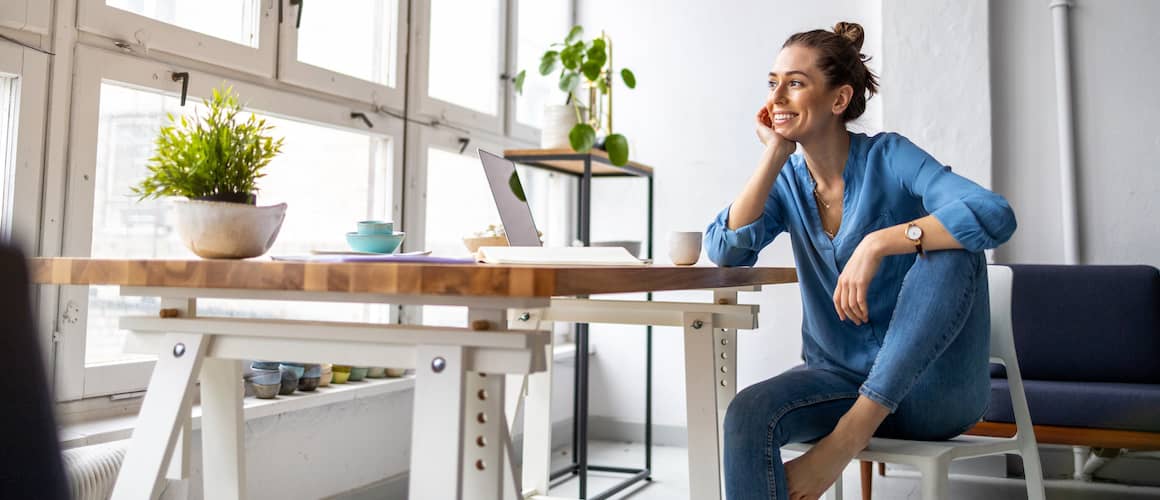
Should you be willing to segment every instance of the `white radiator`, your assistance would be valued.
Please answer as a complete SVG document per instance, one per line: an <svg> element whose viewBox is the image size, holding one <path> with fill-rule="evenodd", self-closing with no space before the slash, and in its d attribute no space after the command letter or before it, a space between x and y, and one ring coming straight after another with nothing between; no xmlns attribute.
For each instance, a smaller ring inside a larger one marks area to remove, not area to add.
<svg viewBox="0 0 1160 500"><path fill-rule="evenodd" d="M75 500L105 500L110 497L128 445L128 439L95 445L67 449L62 452L63 460L70 487L70 497Z"/></svg>

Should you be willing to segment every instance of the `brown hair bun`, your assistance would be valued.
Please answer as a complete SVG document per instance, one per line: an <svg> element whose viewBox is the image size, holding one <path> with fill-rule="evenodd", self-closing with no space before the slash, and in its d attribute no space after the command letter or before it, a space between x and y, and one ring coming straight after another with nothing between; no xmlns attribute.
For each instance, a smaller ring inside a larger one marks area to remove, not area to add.
<svg viewBox="0 0 1160 500"><path fill-rule="evenodd" d="M877 76L864 64L871 59L860 52L865 38L863 28L857 23L839 22L834 25L832 32L820 29L793 34L783 43L783 48L797 45L814 49L817 54L816 64L830 86L849 85L854 89L851 100L841 117L847 122L858 118L865 111L867 100L878 92Z"/></svg>
<svg viewBox="0 0 1160 500"><path fill-rule="evenodd" d="M860 51L864 41L864 30L858 23L842 22L837 22L832 29L834 33L849 41L856 50Z"/></svg>

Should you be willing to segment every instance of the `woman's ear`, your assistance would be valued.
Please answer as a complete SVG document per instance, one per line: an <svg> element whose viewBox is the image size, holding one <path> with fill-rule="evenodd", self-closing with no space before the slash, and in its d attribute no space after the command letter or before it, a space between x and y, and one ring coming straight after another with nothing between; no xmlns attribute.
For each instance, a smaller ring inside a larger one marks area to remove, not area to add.
<svg viewBox="0 0 1160 500"><path fill-rule="evenodd" d="M836 92L832 109L833 114L838 115L842 115L852 100L853 90L852 86L848 84L845 84L838 87Z"/></svg>

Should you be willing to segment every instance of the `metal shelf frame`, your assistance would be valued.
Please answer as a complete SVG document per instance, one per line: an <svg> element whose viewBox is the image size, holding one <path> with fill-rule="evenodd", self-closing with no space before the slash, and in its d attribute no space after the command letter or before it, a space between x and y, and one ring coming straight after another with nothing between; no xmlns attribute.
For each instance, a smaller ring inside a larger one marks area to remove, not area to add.
<svg viewBox="0 0 1160 500"><path fill-rule="evenodd" d="M570 474L579 480L578 491L580 499L603 500L640 481L651 481L652 435L652 326L646 326L646 373L644 457L645 466L641 468L595 465L588 463L588 406L589 360L587 355L589 347L588 323L577 323L575 327L577 356L574 377L572 463L551 473L550 479L554 480ZM643 177L647 179L647 215L646 258L653 259L654 183L652 168L634 163L622 167L614 166L605 155L551 150L540 152L520 150L505 152L505 158L530 167L547 170L575 177L579 180L578 193L578 217L577 237L586 246L590 246L591 198L591 182L594 177ZM603 491L588 497L587 484L589 471L629 474L632 476ZM582 172L549 164L548 162L582 162ZM593 174L594 163L600 164L601 173ZM651 291L645 300L652 301Z"/></svg>

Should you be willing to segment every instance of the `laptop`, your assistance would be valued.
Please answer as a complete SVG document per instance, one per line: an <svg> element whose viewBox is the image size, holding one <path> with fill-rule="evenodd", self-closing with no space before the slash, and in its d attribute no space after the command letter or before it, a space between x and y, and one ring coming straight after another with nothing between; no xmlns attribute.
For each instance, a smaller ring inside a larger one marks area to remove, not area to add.
<svg viewBox="0 0 1160 500"><path fill-rule="evenodd" d="M524 190L518 176L514 162L478 148L478 152L510 246L542 246Z"/></svg>

